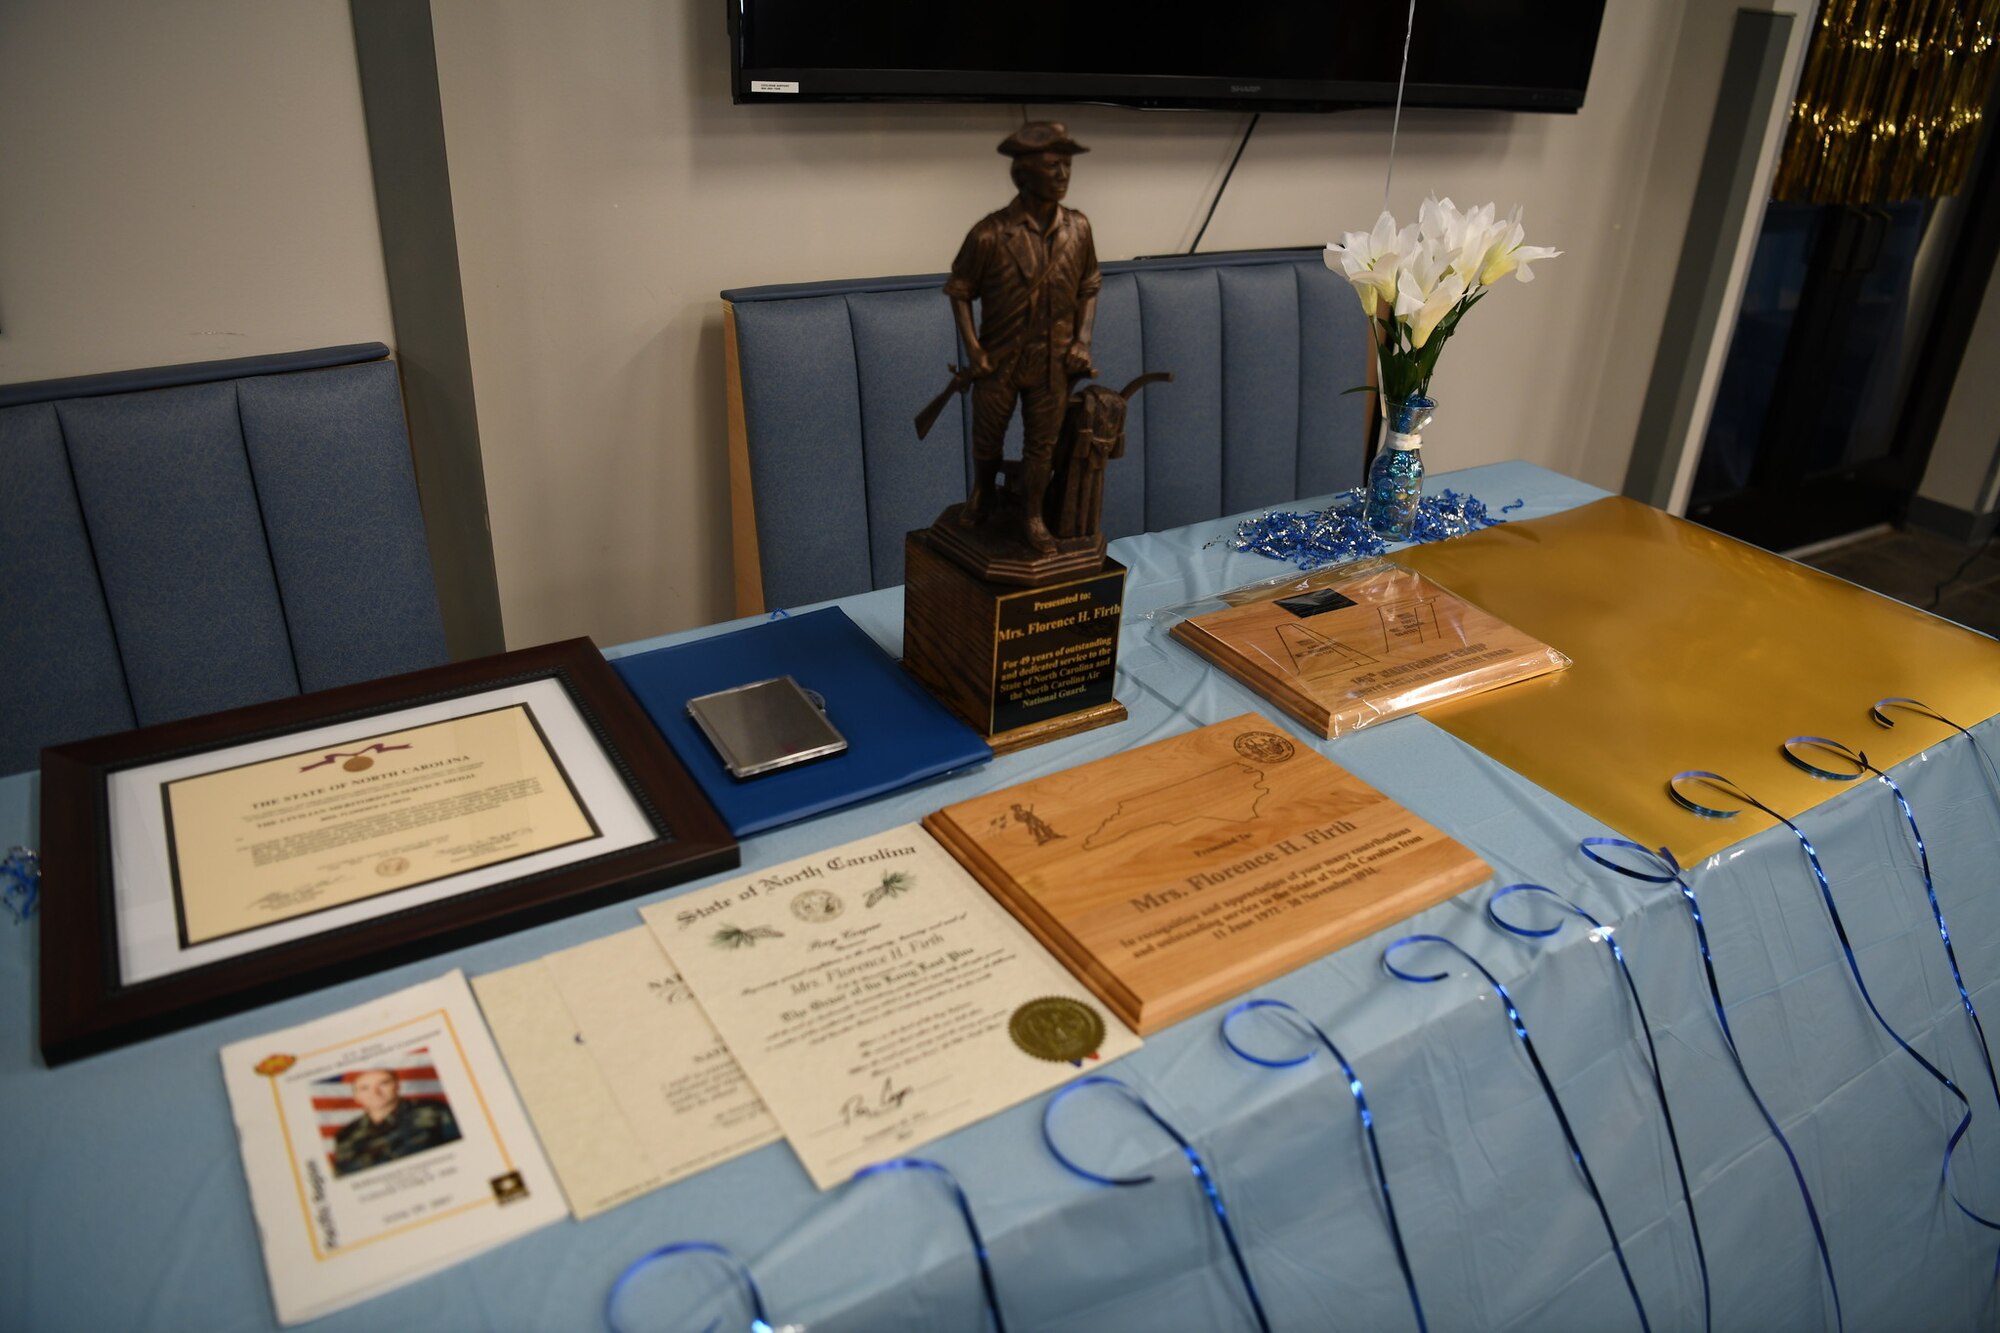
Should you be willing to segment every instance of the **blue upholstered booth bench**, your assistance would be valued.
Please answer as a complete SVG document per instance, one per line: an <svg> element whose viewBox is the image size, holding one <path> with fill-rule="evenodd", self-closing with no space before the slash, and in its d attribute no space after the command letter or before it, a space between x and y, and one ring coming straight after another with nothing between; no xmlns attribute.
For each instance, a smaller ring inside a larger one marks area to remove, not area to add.
<svg viewBox="0 0 2000 1333"><path fill-rule="evenodd" d="M970 476L970 404L964 395L919 442L912 420L963 358L940 274L724 291L737 605L740 613L808 603L902 582L903 537L964 496ZM1176 379L1138 394L1127 422L1127 455L1106 473L1103 521L1108 537L1158 530L1360 484L1368 408L1366 395L1341 396L1367 379L1366 328L1347 283L1324 267L1321 251L1291 249L1106 262L1093 351L1103 382L1118 387L1146 371L1172 371ZM1019 452L1019 419L1010 432L1009 453Z"/></svg>
<svg viewBox="0 0 2000 1333"><path fill-rule="evenodd" d="M41 747L444 662L446 649L409 451L396 368L382 344L363 345L0 387L0 669L0 774L34 768Z"/></svg>

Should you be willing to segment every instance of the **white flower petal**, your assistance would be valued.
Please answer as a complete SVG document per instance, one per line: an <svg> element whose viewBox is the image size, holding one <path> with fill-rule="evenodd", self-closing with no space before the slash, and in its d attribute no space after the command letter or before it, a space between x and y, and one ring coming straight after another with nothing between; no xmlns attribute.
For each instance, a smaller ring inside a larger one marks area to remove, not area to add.
<svg viewBox="0 0 2000 1333"><path fill-rule="evenodd" d="M1365 313L1371 317L1376 314L1378 302L1393 300L1396 290L1396 274L1392 271L1386 271L1366 271L1349 275L1349 280L1361 302Z"/></svg>
<svg viewBox="0 0 2000 1333"><path fill-rule="evenodd" d="M1369 244L1370 253L1377 256L1394 248L1398 232L1394 217L1385 209L1379 216L1371 234L1366 238Z"/></svg>
<svg viewBox="0 0 2000 1333"><path fill-rule="evenodd" d="M1450 274L1440 281L1436 289L1415 314L1409 325L1412 349L1420 349L1425 346L1437 325L1451 310L1465 294L1465 284L1457 274Z"/></svg>

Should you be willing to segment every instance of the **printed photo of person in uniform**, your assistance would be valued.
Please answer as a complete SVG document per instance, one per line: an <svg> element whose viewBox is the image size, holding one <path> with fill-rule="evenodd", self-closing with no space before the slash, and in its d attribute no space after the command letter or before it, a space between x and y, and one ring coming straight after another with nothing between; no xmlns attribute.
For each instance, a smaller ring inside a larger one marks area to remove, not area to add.
<svg viewBox="0 0 2000 1333"><path fill-rule="evenodd" d="M326 1093L314 1099L321 1111L322 1133L331 1137L331 1166L336 1179L460 1140L461 1131L437 1084L435 1070L426 1063L420 1068L373 1067L351 1070L316 1085ZM349 1108L358 1108L358 1114L349 1114ZM408 1055L422 1057L422 1050Z"/></svg>

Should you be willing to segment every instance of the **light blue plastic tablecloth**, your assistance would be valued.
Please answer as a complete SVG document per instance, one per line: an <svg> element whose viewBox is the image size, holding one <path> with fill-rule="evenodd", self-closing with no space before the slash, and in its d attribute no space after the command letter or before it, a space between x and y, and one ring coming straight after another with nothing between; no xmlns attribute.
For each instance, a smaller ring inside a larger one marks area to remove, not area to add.
<svg viewBox="0 0 2000 1333"><path fill-rule="evenodd" d="M1638 1325L1598 1219L1495 997L1473 977L1414 987L1383 975L1382 945L1415 930L1448 935L1473 951L1510 987L1577 1127L1657 1329L1699 1329L1701 1296L1686 1219L1632 1017L1606 951L1573 927L1544 942L1504 935L1484 918L1488 884L1264 988L1324 1023L1364 1078L1432 1329L1627 1329ZM51 1070L35 1052L36 927L0 925L0 1328L229 1330L273 1327L273 1313L216 1051L226 1043L335 1012L458 967L475 976L637 924L628 902ZM1693 868L1733 1026L1757 1085L1793 1140L1824 1215L1849 1329L1965 1328L1993 1320L1994 1235L1962 1217L1939 1191L1940 1150L1957 1109L1868 1019L1795 840L1777 827ZM1414 716L1323 743L1282 725L1479 852L1503 883L1531 879L1557 888L1617 927L1651 1014L1709 1255L1718 1330L1832 1327L1811 1233L1787 1166L1724 1056L1680 896L1590 868L1574 848L1605 827ZM775 1317L836 1331L982 1328L977 1276L949 1199L935 1177L903 1172L820 1195L780 1143L592 1219L560 1224L314 1325L330 1329L591 1329L616 1275L641 1252L676 1239L717 1240L749 1260ZM1012 1330L1248 1329L1251 1313L1203 1198L1171 1143L1112 1100L1088 1093L1063 1107L1069 1129L1117 1171L1158 1176L1142 1188L1096 1187L1063 1172L1041 1146L1038 1099L924 1149L958 1174L983 1228ZM1261 1070L1229 1054L1217 1037L1220 1008L1156 1035L1139 1054L1111 1067L1192 1138L1216 1173L1274 1325L1287 1330L1414 1328L1345 1086L1324 1056L1297 1070ZM1131 720L743 845L744 872L919 818L942 804L1267 705L1168 640L1146 611L1282 571L1272 562L1204 545L1231 525L1219 522L1114 544L1131 571L1117 692ZM1976 1119L1954 1173L1967 1203L2000 1215L2000 1120L1924 901L1905 826L1887 790L1871 782L1843 792L1802 821L1823 856L1869 982L1887 1017L1971 1094ZM1963 738L1951 738L1895 770L1919 814L1967 980L2000 1023L2000 797ZM1501 464L1442 479L1522 518L1555 512L1603 493L1525 464ZM719 1269L643 1276L620 1307L629 1328L703 1328L712 1318L687 1293L724 1287ZM0 781L0 846L34 839L38 786L28 775ZM899 589L842 603L887 648L901 644ZM1859 714L1826 722L1826 734L1867 740ZM2000 746L2000 723L1974 728L1989 751Z"/></svg>

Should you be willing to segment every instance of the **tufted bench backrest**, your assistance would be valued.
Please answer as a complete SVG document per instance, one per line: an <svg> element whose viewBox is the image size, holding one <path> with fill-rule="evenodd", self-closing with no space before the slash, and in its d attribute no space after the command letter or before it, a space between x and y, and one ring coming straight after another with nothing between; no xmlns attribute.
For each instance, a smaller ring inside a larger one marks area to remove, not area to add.
<svg viewBox="0 0 2000 1333"><path fill-rule="evenodd" d="M965 495L970 471L970 402L963 395L920 442L912 418L946 383L960 350L941 274L726 290L725 306L738 611L796 606L902 582L903 538ZM1243 252L1105 263L1093 351L1103 382L1119 387L1145 371L1171 370L1175 382L1148 387L1135 398L1127 423L1127 456L1106 472L1103 520L1108 537L1157 530L1360 484L1368 397L1341 393L1367 380L1366 326L1351 290L1315 249ZM1009 455L1019 453L1019 416L1010 430Z"/></svg>
<svg viewBox="0 0 2000 1333"><path fill-rule="evenodd" d="M0 701L0 774L36 767L40 747L433 665L447 657L410 456L397 373L380 343L0 389L0 652L8 680Z"/></svg>

